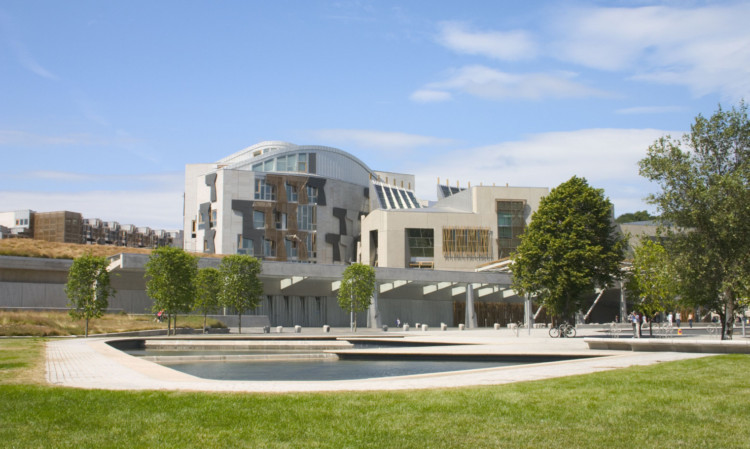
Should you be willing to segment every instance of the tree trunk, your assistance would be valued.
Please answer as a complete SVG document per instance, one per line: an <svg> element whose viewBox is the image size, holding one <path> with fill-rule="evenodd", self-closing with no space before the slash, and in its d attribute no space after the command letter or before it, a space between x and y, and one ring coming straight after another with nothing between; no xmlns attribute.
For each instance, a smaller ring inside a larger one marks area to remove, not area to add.
<svg viewBox="0 0 750 449"><path fill-rule="evenodd" d="M204 314L203 330L203 334L207 333L206 332L206 329L207 315Z"/></svg>
<svg viewBox="0 0 750 449"><path fill-rule="evenodd" d="M722 340L725 339L732 340L734 317L734 308L733 295L731 291L727 291L724 296L725 296L725 303L726 309L724 320L722 327Z"/></svg>
<svg viewBox="0 0 750 449"><path fill-rule="evenodd" d="M176 326L177 316L176 312L174 316L173 329L173 335L177 336L176 335Z"/></svg>
<svg viewBox="0 0 750 449"><path fill-rule="evenodd" d="M85 335L86 339L88 337L89 323L89 319L90 318L86 317L85 324Z"/></svg>
<svg viewBox="0 0 750 449"><path fill-rule="evenodd" d="M171 314L168 313L167 316L168 323L167 336L170 336L171 326Z"/></svg>
<svg viewBox="0 0 750 449"><path fill-rule="evenodd" d="M239 328L238 333L241 334L241 314L242 313L238 314L238 322Z"/></svg>

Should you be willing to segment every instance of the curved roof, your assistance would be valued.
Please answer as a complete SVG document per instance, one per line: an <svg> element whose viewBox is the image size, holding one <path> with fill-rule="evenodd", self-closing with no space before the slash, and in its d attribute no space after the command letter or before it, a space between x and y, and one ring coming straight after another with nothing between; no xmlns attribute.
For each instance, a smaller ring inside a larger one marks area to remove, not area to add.
<svg viewBox="0 0 750 449"><path fill-rule="evenodd" d="M320 151L332 153L354 161L365 170L370 173L375 174L365 163L355 156L345 151L333 147L314 145L297 145L292 143L281 141L264 141L248 147L222 159L217 162L219 164L226 164L228 168L238 168L249 163L254 164L269 158L275 157L289 152Z"/></svg>

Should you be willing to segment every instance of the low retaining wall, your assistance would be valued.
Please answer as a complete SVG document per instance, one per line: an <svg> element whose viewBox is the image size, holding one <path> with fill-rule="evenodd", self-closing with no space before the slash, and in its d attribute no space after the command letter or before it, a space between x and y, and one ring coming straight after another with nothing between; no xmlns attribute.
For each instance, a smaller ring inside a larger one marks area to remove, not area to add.
<svg viewBox="0 0 750 449"><path fill-rule="evenodd" d="M611 350L623 350L647 352L677 352L726 354L731 353L750 354L750 341L722 340L693 340L671 339L626 339L604 338L584 338L590 349Z"/></svg>

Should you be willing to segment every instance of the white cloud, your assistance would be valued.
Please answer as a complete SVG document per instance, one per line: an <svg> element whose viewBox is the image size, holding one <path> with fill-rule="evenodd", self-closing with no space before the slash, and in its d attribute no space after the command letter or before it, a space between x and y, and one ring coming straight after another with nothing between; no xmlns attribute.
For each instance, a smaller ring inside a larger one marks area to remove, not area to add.
<svg viewBox="0 0 750 449"><path fill-rule="evenodd" d="M651 129L588 129L568 132L553 132L533 135L524 140L453 151L408 168L416 175L417 193L421 199L435 199L435 178L450 179L452 184L459 180L462 186L470 184L525 186L553 188L575 175L585 177L593 187L605 189L605 194L613 200L617 211L643 210L646 206L642 199L650 192L648 182L639 176L637 162L646 155L647 148L657 139L671 133L663 130ZM682 132L671 132L675 137Z"/></svg>
<svg viewBox="0 0 750 449"><path fill-rule="evenodd" d="M98 138L86 133L72 134L53 136L47 136L15 130L0 130L0 145L40 146L57 145L94 145L106 143L103 139Z"/></svg>
<svg viewBox="0 0 750 449"><path fill-rule="evenodd" d="M465 24L453 22L444 22L439 25L440 31L438 42L450 49L459 53L479 55L506 61L512 61L526 59L531 59L536 56L537 46L532 37L528 32L522 30L481 32L468 30Z"/></svg>
<svg viewBox="0 0 750 449"><path fill-rule="evenodd" d="M464 66L455 71L445 80L428 84L423 88L412 94L412 100L420 92L448 92L452 91L461 92L480 98L494 100L517 99L517 98L537 100L547 98L604 97L612 96L604 91L589 87L573 80L577 76L569 72L547 73L523 73L519 74L504 72L480 65Z"/></svg>
<svg viewBox="0 0 750 449"><path fill-rule="evenodd" d="M747 19L750 15L750 3L738 3L728 5L687 8L660 6L633 8L594 8L574 9L558 19L550 54L562 60L601 70L630 72L633 79L688 87L696 97L715 92L734 100L750 95L750 29L747 25Z"/></svg>
<svg viewBox="0 0 750 449"><path fill-rule="evenodd" d="M443 146L455 143L453 139L448 139L397 132L389 132L370 130L336 129L325 129L312 132L313 137L324 142L328 142L332 145L339 145L344 146L353 145L362 148L371 150L392 151L399 151L413 149L428 146Z"/></svg>
<svg viewBox="0 0 750 449"><path fill-rule="evenodd" d="M684 110L684 108L679 106L640 106L636 107L624 108L616 110L615 113L620 114L628 115L645 114L662 114L669 113L680 112Z"/></svg>
<svg viewBox="0 0 750 449"><path fill-rule="evenodd" d="M453 98L450 92L436 90L426 89L420 89L411 94L410 99L414 101L423 103L440 102L447 101Z"/></svg>

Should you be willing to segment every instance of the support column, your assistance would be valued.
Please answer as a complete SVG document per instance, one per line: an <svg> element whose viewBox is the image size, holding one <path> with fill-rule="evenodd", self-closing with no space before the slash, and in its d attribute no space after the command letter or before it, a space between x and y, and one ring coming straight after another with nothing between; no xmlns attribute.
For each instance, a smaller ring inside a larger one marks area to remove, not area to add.
<svg viewBox="0 0 750 449"><path fill-rule="evenodd" d="M620 281L620 287L621 291L620 300L620 323L625 322L625 320L627 316L627 308L625 292L624 281Z"/></svg>
<svg viewBox="0 0 750 449"><path fill-rule="evenodd" d="M468 329L472 329L477 327L477 317L474 308L474 293L473 284L470 283L466 285L466 299L465 322L465 327Z"/></svg>
<svg viewBox="0 0 750 449"><path fill-rule="evenodd" d="M532 304L530 296L527 295L524 302L524 323L527 328L528 335L531 335L531 329L534 323L534 317L532 309Z"/></svg>
<svg viewBox="0 0 750 449"><path fill-rule="evenodd" d="M373 329L378 329L382 327L382 322L381 317L379 313L378 301L379 289L380 284L376 282L374 291L371 299L371 303L368 309L367 322L367 327Z"/></svg>

